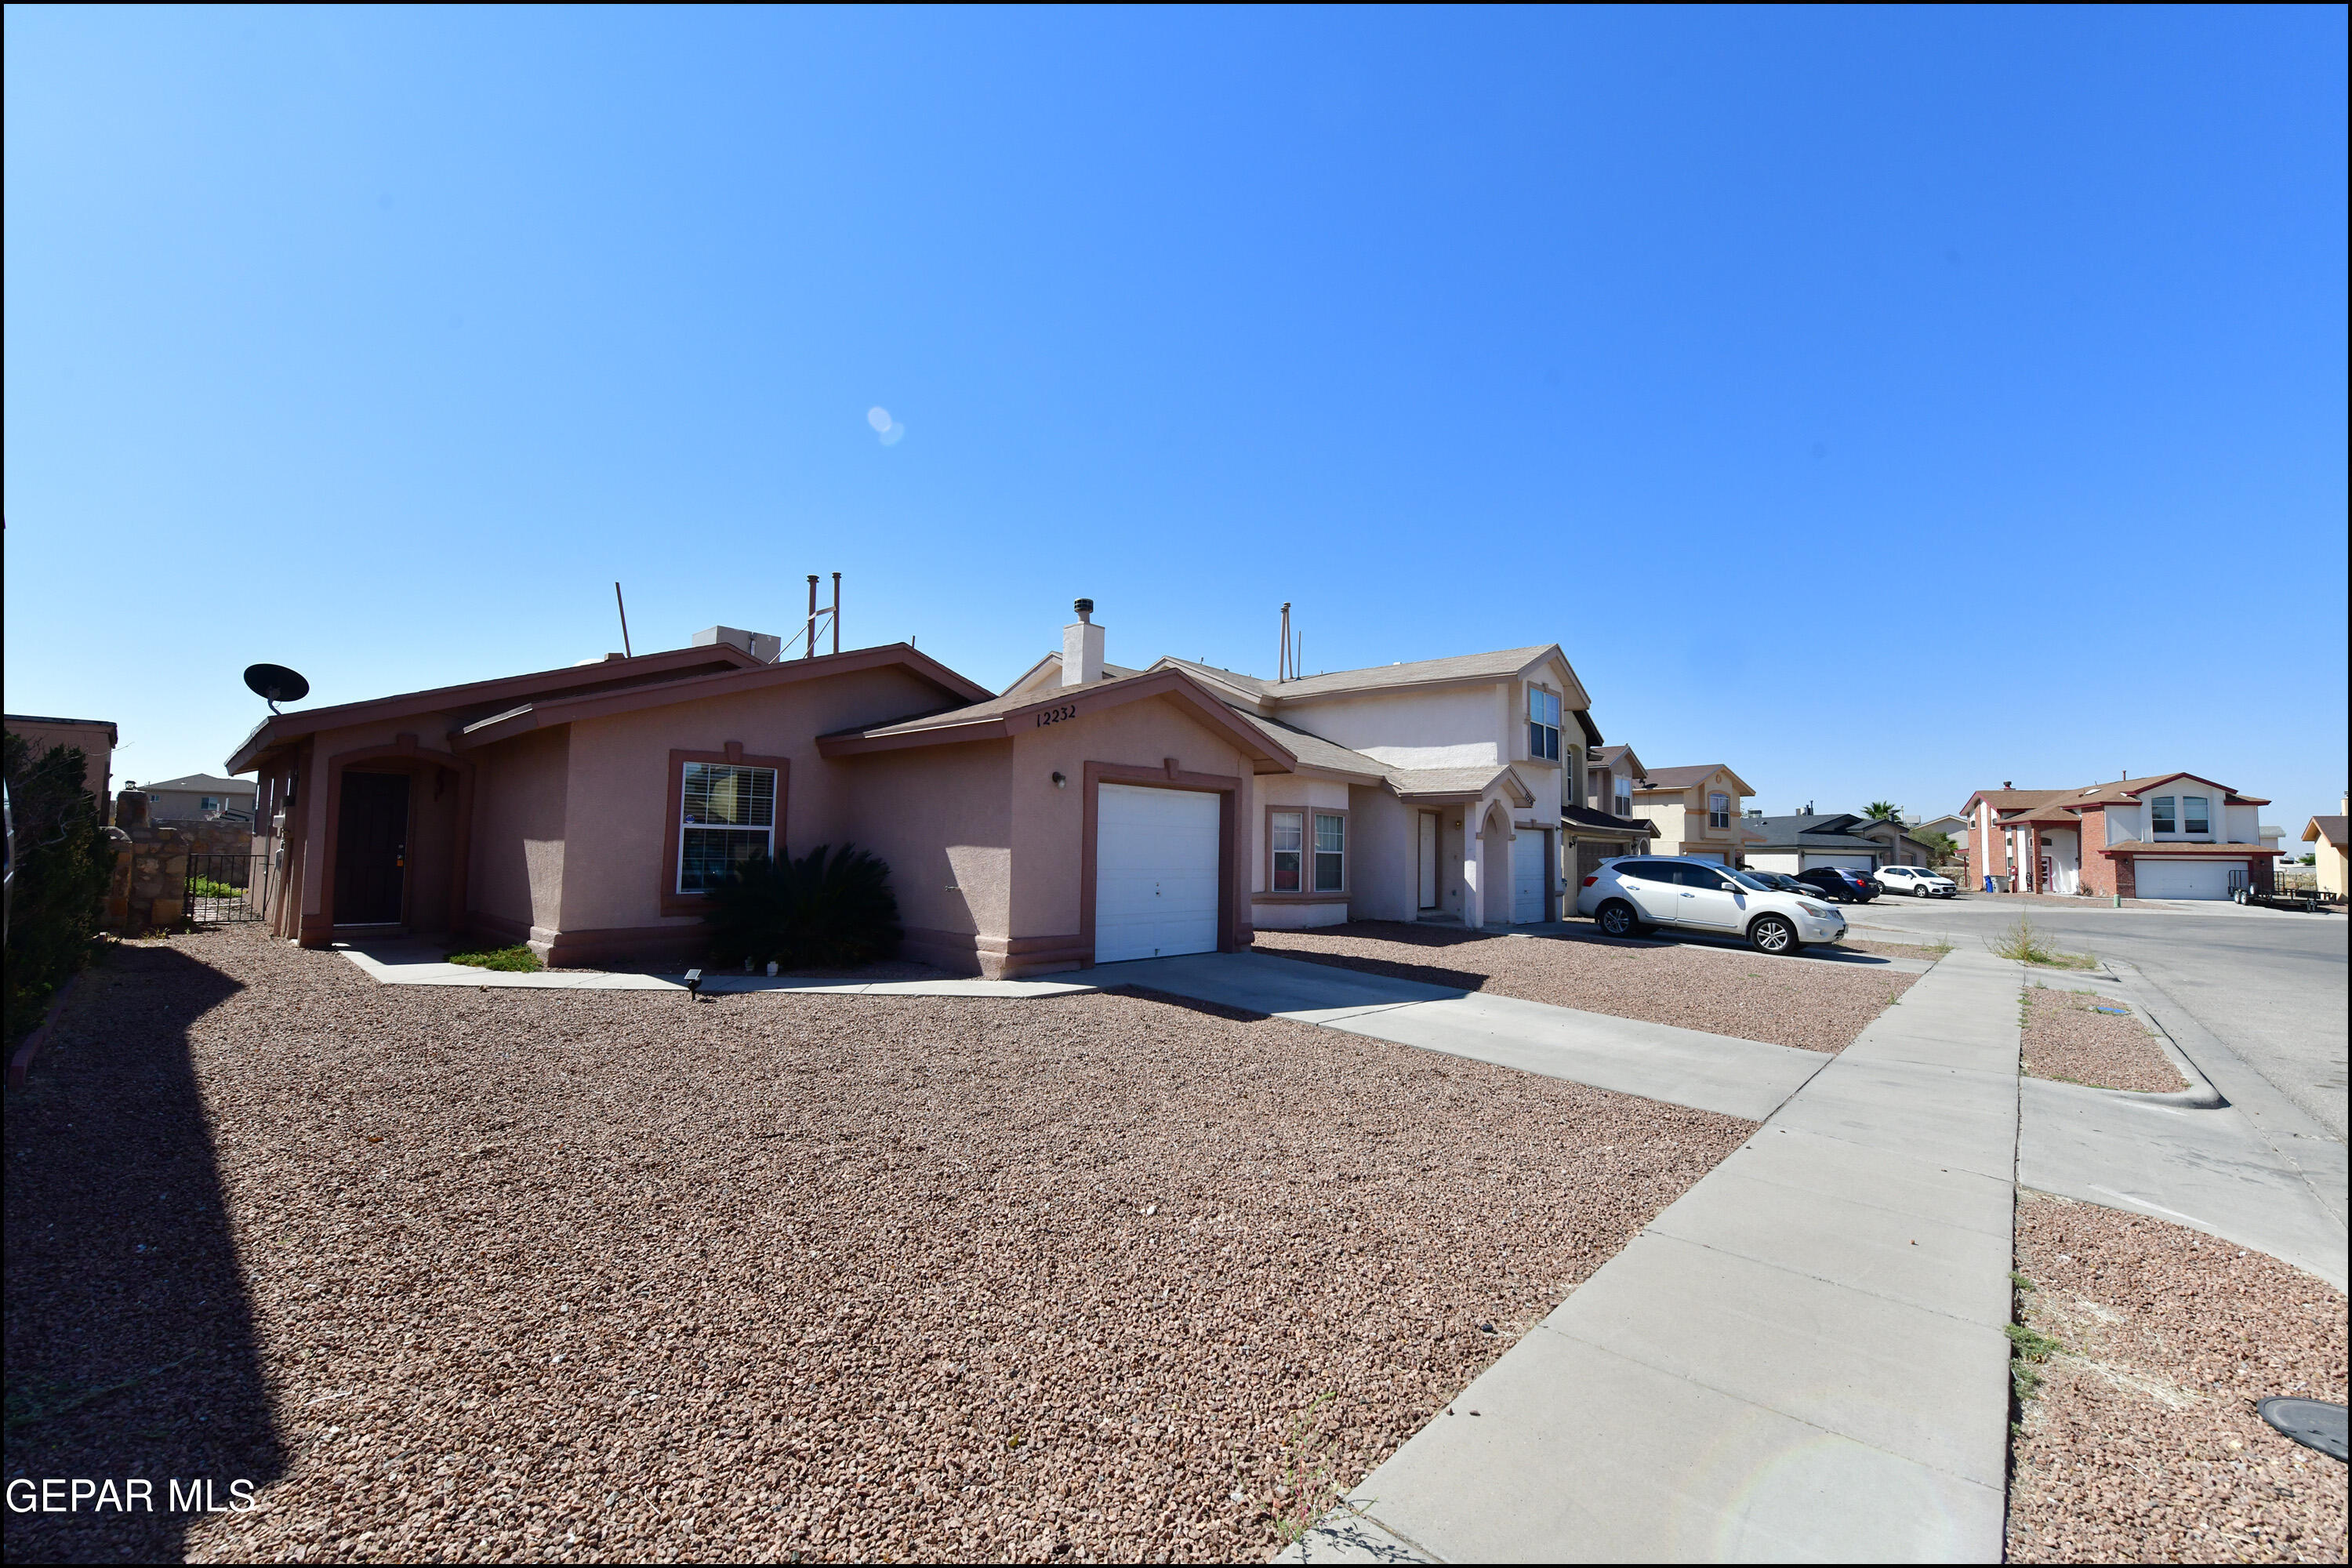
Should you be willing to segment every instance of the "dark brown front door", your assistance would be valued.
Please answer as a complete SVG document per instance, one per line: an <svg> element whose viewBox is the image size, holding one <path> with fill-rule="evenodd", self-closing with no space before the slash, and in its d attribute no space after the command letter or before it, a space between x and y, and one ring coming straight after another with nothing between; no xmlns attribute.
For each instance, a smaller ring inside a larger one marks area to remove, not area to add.
<svg viewBox="0 0 2352 1568"><path fill-rule="evenodd" d="M409 778L406 774L345 773L341 781L337 848L333 921L338 925L398 923L403 918L405 848L409 811Z"/></svg>

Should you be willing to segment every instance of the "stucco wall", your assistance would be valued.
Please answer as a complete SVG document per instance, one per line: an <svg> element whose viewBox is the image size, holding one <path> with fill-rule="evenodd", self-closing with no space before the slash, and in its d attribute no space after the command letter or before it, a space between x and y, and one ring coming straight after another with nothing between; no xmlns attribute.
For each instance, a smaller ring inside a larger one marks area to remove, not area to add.
<svg viewBox="0 0 2352 1568"><path fill-rule="evenodd" d="M1506 761L1506 736L1499 721L1500 687L1465 687L1422 692L1378 692L1285 704L1282 720L1394 767L1411 768L1493 765Z"/></svg>
<svg viewBox="0 0 2352 1568"><path fill-rule="evenodd" d="M671 703L572 723L570 748L565 860L560 924L565 932L695 927L698 915L664 915L660 900L674 886L675 868L667 862L671 750L717 752L738 742L747 754L787 759L779 829L782 851L796 854L849 838L856 810L844 773L818 757L814 738L821 733L881 721L942 703L937 689L898 668L881 668L688 702Z"/></svg>
<svg viewBox="0 0 2352 1568"><path fill-rule="evenodd" d="M888 862L910 957L963 972L975 967L976 941L983 933L1001 937L1008 929L1012 893L1010 792L1013 747L1009 740L865 754L831 763L851 804L847 817L850 836Z"/></svg>
<svg viewBox="0 0 2352 1568"><path fill-rule="evenodd" d="M55 724L30 722L12 718L6 721L5 730L23 738L36 760L58 745L82 750L85 759L84 789L93 796L95 809L102 822L111 814L110 761L113 745L108 726L102 723Z"/></svg>
<svg viewBox="0 0 2352 1568"><path fill-rule="evenodd" d="M546 939L559 930L565 859L570 728L531 731L477 756L476 811L468 893L473 911L488 918L486 931L512 940Z"/></svg>
<svg viewBox="0 0 2352 1568"><path fill-rule="evenodd" d="M1417 810L1380 786L1355 786L1349 790L1354 877L1349 910L1353 919L1410 921L1418 918Z"/></svg>
<svg viewBox="0 0 2352 1568"><path fill-rule="evenodd" d="M1175 757L1179 771L1241 778L1238 805L1241 824L1246 825L1258 808L1251 780L1251 761L1221 734L1211 731L1169 700L1152 699L1089 712L1076 721L1015 734L1010 774L1011 840L1014 869L1007 936L1016 939L1077 935L1080 930L1079 892L1083 840L1085 763L1097 761L1160 770L1165 758ZM1057 770L1065 774L1068 786L1055 789L1049 775ZM1246 914L1247 881L1239 890Z"/></svg>

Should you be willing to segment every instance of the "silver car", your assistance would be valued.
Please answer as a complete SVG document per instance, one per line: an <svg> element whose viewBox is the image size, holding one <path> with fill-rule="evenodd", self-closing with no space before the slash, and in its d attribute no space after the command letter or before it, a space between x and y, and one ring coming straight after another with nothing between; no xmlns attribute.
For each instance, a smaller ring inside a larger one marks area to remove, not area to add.
<svg viewBox="0 0 2352 1568"><path fill-rule="evenodd" d="M1810 943L1834 942L1845 933L1845 919L1835 908L1817 899L1779 891L1758 879L1717 863L1695 858L1646 856L1612 858L1583 879L1577 900L1578 913L1593 918L1606 935L1630 936L1651 925L1744 937L1758 952L1777 955L1794 954Z"/></svg>

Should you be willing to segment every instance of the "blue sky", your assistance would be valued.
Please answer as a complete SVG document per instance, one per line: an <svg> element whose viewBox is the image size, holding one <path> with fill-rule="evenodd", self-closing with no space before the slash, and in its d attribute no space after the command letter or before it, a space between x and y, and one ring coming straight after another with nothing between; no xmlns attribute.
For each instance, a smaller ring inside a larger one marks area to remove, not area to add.
<svg viewBox="0 0 2352 1568"><path fill-rule="evenodd" d="M617 647L610 584L625 582L636 647L676 646L706 624L795 628L809 572L843 571L850 644L904 638L996 686L1055 643L1075 595L1096 598L1116 662L1175 653L1272 674L1278 604L1295 603L1310 671L1559 640L1593 694L1599 724L1654 764L1729 761L1773 811L1890 798L1931 815L2003 778L2046 787L2182 766L2275 799L2274 821L2332 809L2346 777L2346 12L2342 10L989 12L10 10L5 16L6 707L119 720L132 778L215 768L262 710L237 678L256 659L295 665L327 702L565 663Z"/></svg>

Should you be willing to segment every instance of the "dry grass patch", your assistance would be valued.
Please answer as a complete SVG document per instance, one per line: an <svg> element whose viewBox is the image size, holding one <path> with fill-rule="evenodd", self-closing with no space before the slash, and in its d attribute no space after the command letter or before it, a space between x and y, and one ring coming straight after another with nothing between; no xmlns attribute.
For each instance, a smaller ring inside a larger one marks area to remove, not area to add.
<svg viewBox="0 0 2352 1568"><path fill-rule="evenodd" d="M1615 942L1595 936L1518 936L1400 922L1364 921L1308 931L1257 931L1255 946L1265 952L1470 991L1479 991L1816 1051L1839 1052L1918 977L1888 969L1769 957L1748 951L1709 945Z"/></svg>

